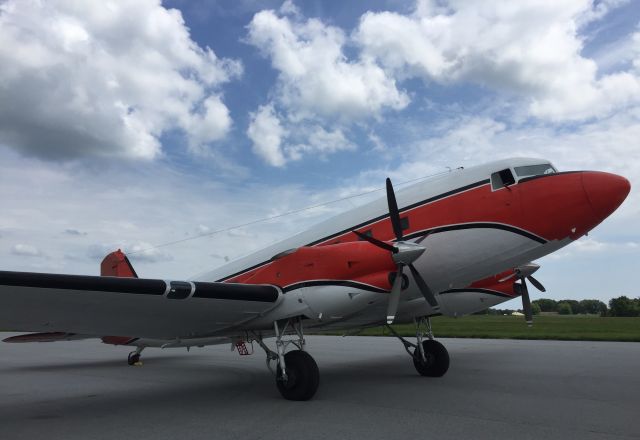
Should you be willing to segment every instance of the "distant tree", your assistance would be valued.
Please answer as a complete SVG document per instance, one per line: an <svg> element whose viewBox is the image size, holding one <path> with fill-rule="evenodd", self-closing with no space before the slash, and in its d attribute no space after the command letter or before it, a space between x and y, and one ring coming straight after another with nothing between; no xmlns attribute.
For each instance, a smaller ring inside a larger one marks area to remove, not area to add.
<svg viewBox="0 0 640 440"><path fill-rule="evenodd" d="M557 308L558 314L563 315L571 315L572 313L572 309L570 304L566 302L559 302Z"/></svg>
<svg viewBox="0 0 640 440"><path fill-rule="evenodd" d="M570 305L571 309L571 314L580 314L585 313L580 305L580 302L576 300L568 299L564 299L559 301L559 305L561 303L566 303Z"/></svg>
<svg viewBox="0 0 640 440"><path fill-rule="evenodd" d="M595 314L606 315L607 309L606 304L599 300L593 299L587 299L580 301L580 305L583 311L582 313L591 314Z"/></svg>
<svg viewBox="0 0 640 440"><path fill-rule="evenodd" d="M538 299L532 302L532 303L537 304L540 308L541 312L557 312L558 302L552 299L542 298L543 299Z"/></svg>
<svg viewBox="0 0 640 440"><path fill-rule="evenodd" d="M533 315L539 315L541 311L541 309L539 305L538 304L534 302L533 304L532 302L532 311Z"/></svg>
<svg viewBox="0 0 640 440"><path fill-rule="evenodd" d="M620 297L611 299L609 302L610 316L629 317L640 316L640 299L632 299L625 296L620 296Z"/></svg>

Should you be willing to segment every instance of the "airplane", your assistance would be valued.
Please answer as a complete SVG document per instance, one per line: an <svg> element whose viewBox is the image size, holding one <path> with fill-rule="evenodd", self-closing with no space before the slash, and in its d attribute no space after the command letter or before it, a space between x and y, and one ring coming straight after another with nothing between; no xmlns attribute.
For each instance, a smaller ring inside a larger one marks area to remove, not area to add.
<svg viewBox="0 0 640 440"><path fill-rule="evenodd" d="M136 347L128 356L129 365L141 365L141 353L146 347L177 348L229 343L240 355L252 354L254 342L263 349L281 395L288 400L310 400L317 391L320 377L317 364L306 348L304 330L354 331L384 324L402 343L420 376L441 377L448 371L450 360L446 348L434 338L430 318L437 315L464 316L521 296L527 323L532 317L527 281L544 292L542 284L531 275L540 267L532 261L556 251L588 233L619 207L630 191L630 181L618 175L595 171L558 171L547 159L513 158L457 170L407 186L396 193L389 178L386 182L386 196L344 213L289 238L188 280L140 279L126 255L119 250L107 255L101 265L101 277L2 271L0 275L0 328L32 333L6 338L5 342L33 342L101 338L103 343ZM397 334L390 323L414 323L417 331L415 343ZM268 338L276 338L271 348L266 344Z"/></svg>

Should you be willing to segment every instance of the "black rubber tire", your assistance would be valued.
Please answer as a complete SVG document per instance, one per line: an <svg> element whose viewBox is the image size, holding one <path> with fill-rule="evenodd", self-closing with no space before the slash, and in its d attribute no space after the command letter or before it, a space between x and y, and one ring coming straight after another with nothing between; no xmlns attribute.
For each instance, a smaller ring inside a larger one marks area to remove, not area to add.
<svg viewBox="0 0 640 440"><path fill-rule="evenodd" d="M294 350L285 354L285 360L287 375L287 380L286 382L281 379L281 370L280 366L277 367L276 384L278 389L283 397L288 400L299 401L305 401L311 399L315 394L319 385L319 369L314 359L306 352L298 350Z"/></svg>
<svg viewBox="0 0 640 440"><path fill-rule="evenodd" d="M136 363L140 361L140 354L138 354L135 352L130 352L128 356L128 365L132 366L136 364Z"/></svg>
<svg viewBox="0 0 640 440"><path fill-rule="evenodd" d="M422 376L435 377L442 377L448 370L450 361L447 349L440 343L434 340L423 341L423 348L426 360L426 362L423 362L419 355L417 348L414 353L413 362L416 369Z"/></svg>

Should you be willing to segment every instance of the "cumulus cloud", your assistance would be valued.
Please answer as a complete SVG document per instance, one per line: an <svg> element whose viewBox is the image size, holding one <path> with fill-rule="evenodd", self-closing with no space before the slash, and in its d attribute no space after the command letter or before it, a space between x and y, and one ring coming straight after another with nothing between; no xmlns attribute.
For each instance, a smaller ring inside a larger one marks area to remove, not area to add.
<svg viewBox="0 0 640 440"><path fill-rule="evenodd" d="M42 252L36 247L32 245L26 244L17 244L12 247L11 253L15 255L22 256L35 257L39 257L43 256Z"/></svg>
<svg viewBox="0 0 640 440"><path fill-rule="evenodd" d="M282 150L282 139L286 132L275 112L273 105L260 106L257 111L251 114L251 120L247 132L248 137L252 140L254 153L256 154L269 164L278 167L282 166L287 162Z"/></svg>
<svg viewBox="0 0 640 440"><path fill-rule="evenodd" d="M262 11L256 14L248 26L247 42L260 50L262 54L270 59L273 68L279 73L273 101L254 112L248 134L253 143L254 151L268 163L275 166L283 166L287 161L300 159L307 154L327 154L346 149L352 149L353 145L345 137L342 125L372 117L379 117L384 109L399 110L405 108L409 102L409 96L397 87L395 79L387 74L374 60L366 57L349 58L344 51L349 39L342 29L324 23L318 19L305 19L291 2L285 2L279 14L271 10ZM298 139L287 138L287 134L295 131Z"/></svg>
<svg viewBox="0 0 640 440"><path fill-rule="evenodd" d="M282 102L297 119L317 114L333 117L356 118L378 113L385 107L402 110L407 104L409 99L405 93L397 89L395 80L386 74L384 70L370 59L364 58L349 60L343 51L347 38L342 29L328 25L317 19L300 20L286 16L279 16L273 11L261 11L254 16L248 27L248 42L256 47L271 60L272 65L279 73L280 98Z"/></svg>
<svg viewBox="0 0 640 440"><path fill-rule="evenodd" d="M247 134L252 141L254 153L261 157L264 161L273 166L282 167L288 162L302 159L304 155L309 154L324 156L343 150L350 150L355 149L355 145L349 141L341 129L337 128L328 130L318 124L308 124L298 125L293 133L283 127L282 123L272 105L261 106L256 112L251 114L251 119Z"/></svg>
<svg viewBox="0 0 640 440"><path fill-rule="evenodd" d="M302 137L304 143L291 145L286 148L287 156L292 160L298 160L302 158L304 154L313 153L323 157L336 152L344 150L355 150L355 145L349 141L341 129L339 128L328 130L318 124L313 126L301 127L297 137Z"/></svg>
<svg viewBox="0 0 640 440"><path fill-rule="evenodd" d="M581 26L603 17L618 1L601 2L595 5L590 0L572 0L561 2L549 2L544 0L467 2L460 0L450 0L445 2L427 1L418 2L414 12L408 15L391 12L368 12L363 15L353 36L363 50L363 57L375 59L397 78L419 77L428 82L447 84L458 82L471 82L521 96L527 101L529 114L538 118L559 122L605 116L615 108L640 101L640 79L633 71L621 71L598 76L598 67L594 60L582 56L583 38L580 34Z"/></svg>
<svg viewBox="0 0 640 440"><path fill-rule="evenodd" d="M164 8L158 0L128 0L117 2L43 2L32 0L10 0L0 4L0 98L0 142L28 154L48 158L72 158L84 156L112 156L151 159L161 154L160 136L169 130L183 130L193 151L201 151L204 145L223 138L232 125L228 110L222 100L220 85L241 74L242 66L238 61L218 58L210 48L202 48L193 41L179 11Z"/></svg>

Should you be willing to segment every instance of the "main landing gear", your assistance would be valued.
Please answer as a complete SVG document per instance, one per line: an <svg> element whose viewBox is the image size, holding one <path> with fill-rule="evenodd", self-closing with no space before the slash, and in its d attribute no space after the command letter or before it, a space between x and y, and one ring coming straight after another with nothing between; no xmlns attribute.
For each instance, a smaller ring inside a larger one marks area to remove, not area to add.
<svg viewBox="0 0 640 440"><path fill-rule="evenodd" d="M416 328L416 344L410 342L399 335L391 326L387 325L390 332L402 342L408 354L412 357L414 366L420 375L432 377L441 377L446 373L449 367L449 356L445 347L439 342L434 340L430 319L429 317L422 317L415 320ZM427 336L426 340L423 339Z"/></svg>
<svg viewBox="0 0 640 440"><path fill-rule="evenodd" d="M144 346L138 346L135 351L130 352L128 356L128 365L133 366L142 366L141 355L142 351L144 350Z"/></svg>
<svg viewBox="0 0 640 440"><path fill-rule="evenodd" d="M277 365L275 373L277 387L282 396L288 400L302 401L311 399L316 392L319 384L319 370L315 361L305 350L305 343L302 324L300 317L273 323L276 337L276 352L269 349L263 341L261 335L256 335L256 340L266 353L267 357L267 365L272 372L271 361L276 361ZM298 348L287 352L285 351L290 344ZM291 338L285 339L288 330L292 332Z"/></svg>

